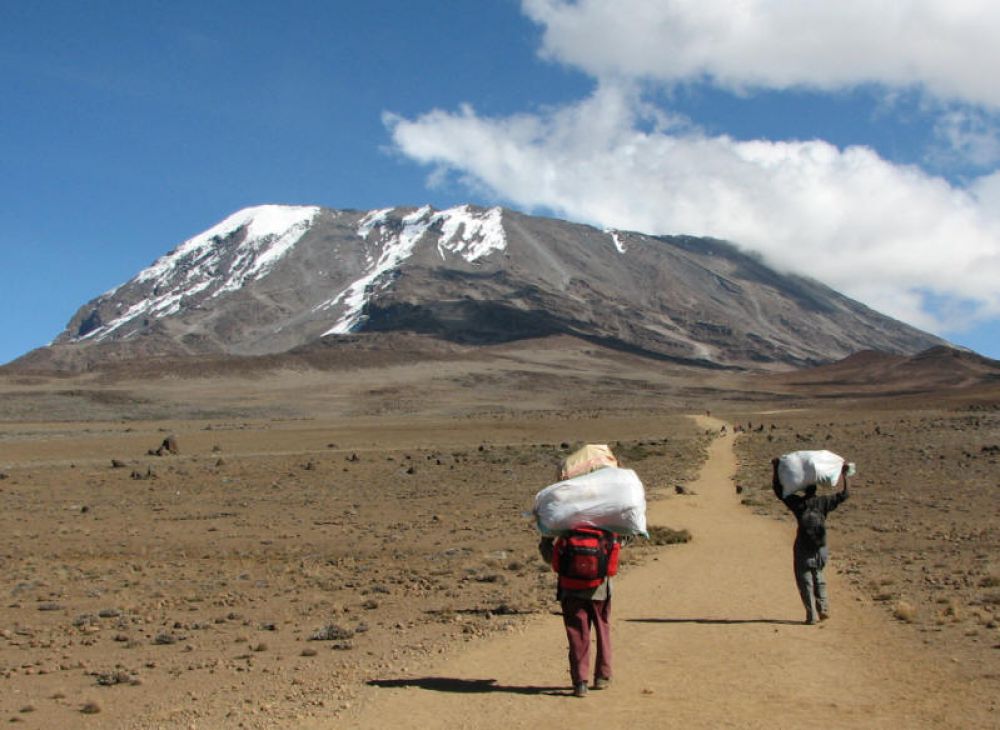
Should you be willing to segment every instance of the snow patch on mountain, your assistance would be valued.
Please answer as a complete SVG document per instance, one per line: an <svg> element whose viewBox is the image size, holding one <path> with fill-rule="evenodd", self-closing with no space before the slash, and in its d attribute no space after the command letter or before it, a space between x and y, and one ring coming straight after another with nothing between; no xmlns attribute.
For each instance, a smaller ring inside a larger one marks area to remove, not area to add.
<svg viewBox="0 0 1000 730"><path fill-rule="evenodd" d="M263 205L241 210L204 232L188 240L136 276L136 281L169 280L177 270L190 264L210 265L219 263L220 253L216 244L246 227L245 243L241 246L241 254L231 267L237 279L251 280L265 274L303 235L320 209L314 206L293 206Z"/></svg>
<svg viewBox="0 0 1000 730"><path fill-rule="evenodd" d="M358 223L357 233L361 238L366 239L374 228L385 225L394 208L385 208L371 211Z"/></svg>
<svg viewBox="0 0 1000 730"><path fill-rule="evenodd" d="M320 208L315 206L293 206L263 205L244 209L230 216L208 230L188 240L141 272L131 281L103 296L107 299L126 286L135 285L151 288L152 294L131 306L112 320L82 335L77 340L93 339L99 341L137 317L164 317L179 312L186 301L209 290L208 299L242 288L245 283L265 276L295 245L309 229ZM237 246L222 245L235 234L242 234L242 239Z"/></svg>
<svg viewBox="0 0 1000 730"><path fill-rule="evenodd" d="M397 234L388 223L392 209L374 211L363 218L357 229L358 235L365 239L375 235L375 248L382 250L377 260L369 254L367 272L334 297L316 307L314 311L332 308L339 305L344 306L344 312L332 328L325 332L323 336L346 333L359 323L364 305L370 296L376 281L384 274L396 268L412 254L413 248L429 227L426 221L431 210L430 206L426 206L402 218L402 229Z"/></svg>
<svg viewBox="0 0 1000 730"><path fill-rule="evenodd" d="M343 311L339 319L324 335L345 334L353 330L362 320L364 306L374 293L379 280L411 256L417 243L430 231L438 231L437 249L442 259L448 254L454 254L471 263L496 251L505 250L507 243L502 224L502 210L498 207L482 212L473 211L465 205L434 213L429 205L403 217L400 228L393 226L390 217L393 209L383 209L370 212L358 224L357 235L373 245L379 257L369 256L368 270L339 294L318 306L314 311L342 306Z"/></svg>
<svg viewBox="0 0 1000 730"><path fill-rule="evenodd" d="M442 235L438 242L438 250L443 260L448 252L460 255L468 262L473 262L495 251L503 251L506 247L506 238L502 225L502 210L498 207L493 208L482 214L477 214L469 210L468 206L462 206L441 212L434 217L442 221Z"/></svg>
<svg viewBox="0 0 1000 730"><path fill-rule="evenodd" d="M626 253L627 250L619 231L612 229L605 229L605 233L610 235L617 251L622 254Z"/></svg>

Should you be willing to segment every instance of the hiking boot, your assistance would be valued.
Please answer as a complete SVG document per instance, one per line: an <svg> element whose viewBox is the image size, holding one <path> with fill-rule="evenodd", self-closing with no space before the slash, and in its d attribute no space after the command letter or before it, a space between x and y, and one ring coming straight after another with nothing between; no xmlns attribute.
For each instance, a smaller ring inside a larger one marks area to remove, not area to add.
<svg viewBox="0 0 1000 730"><path fill-rule="evenodd" d="M611 683L611 679L609 678L597 677L594 682L593 687L594 690L601 690L609 688Z"/></svg>
<svg viewBox="0 0 1000 730"><path fill-rule="evenodd" d="M804 621L804 624L808 625L812 625L816 624L816 620L814 616L812 615L808 615Z"/></svg>
<svg viewBox="0 0 1000 730"><path fill-rule="evenodd" d="M573 696L580 698L586 697L588 693L588 687L586 682L579 682L574 685Z"/></svg>
<svg viewBox="0 0 1000 730"><path fill-rule="evenodd" d="M820 621L822 622L828 620L830 616L829 612L825 611L820 611L818 615Z"/></svg>

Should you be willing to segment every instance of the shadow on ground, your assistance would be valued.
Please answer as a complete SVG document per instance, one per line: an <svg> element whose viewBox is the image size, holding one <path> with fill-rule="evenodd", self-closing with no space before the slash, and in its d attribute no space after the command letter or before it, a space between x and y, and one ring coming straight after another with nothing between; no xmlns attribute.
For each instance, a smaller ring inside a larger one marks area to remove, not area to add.
<svg viewBox="0 0 1000 730"><path fill-rule="evenodd" d="M698 618L638 618L625 620L632 623L673 624L731 625L758 624L785 625L803 625L802 621L783 619L756 618L752 619Z"/></svg>
<svg viewBox="0 0 1000 730"><path fill-rule="evenodd" d="M418 677L416 678L378 679L368 680L367 685L383 688L399 688L414 687L441 692L462 693L488 693L497 692L528 695L549 695L562 696L572 692L564 687L516 686L498 684L495 679L467 679L444 677Z"/></svg>

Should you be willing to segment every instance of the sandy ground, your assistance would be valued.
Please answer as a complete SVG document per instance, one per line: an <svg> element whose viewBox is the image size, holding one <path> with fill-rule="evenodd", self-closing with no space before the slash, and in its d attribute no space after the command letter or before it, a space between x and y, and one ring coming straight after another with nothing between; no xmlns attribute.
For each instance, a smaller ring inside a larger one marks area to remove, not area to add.
<svg viewBox="0 0 1000 730"><path fill-rule="evenodd" d="M800 727L996 727L999 723L995 684L966 682L946 664L929 661L883 613L866 604L844 579L831 570L832 620L814 627L800 624L803 612L791 579L789 526L757 518L741 507L733 482L736 466L731 432L715 441L690 499L653 506L649 521L683 523L697 536L692 542L671 550L617 582L614 600L615 674L612 688L581 700L568 696L564 638L559 617L553 615L534 621L513 636L489 640L447 660L407 674L387 673L371 681L358 710L345 719L351 727L475 728L489 727L592 726L606 717L616 725L653 724L659 727L749 728Z"/></svg>
<svg viewBox="0 0 1000 730"><path fill-rule="evenodd" d="M683 418L633 415L628 418L534 417L511 419L358 418L320 422L315 420L7 423L0 428L0 684L0 717L31 727L73 726L85 719L91 727L298 727L307 721L333 722L356 702L356 696L371 677L461 649L491 634L508 632L551 607L551 575L537 558L535 529L525 514L537 489L552 481L556 461L575 442L615 434L624 440L611 442L618 455L641 470L650 492L666 499L702 462L705 436ZM175 436L180 454L148 455L169 436ZM655 555L656 548L637 548L632 564Z"/></svg>
<svg viewBox="0 0 1000 730"><path fill-rule="evenodd" d="M722 372L688 371L587 345L544 342L409 362L406 352L372 364L367 351L322 369L177 368L147 363L138 375L0 376L0 721L24 727L166 728L507 727L603 718L666 727L1000 727L1000 394L995 383L925 396L922 382L906 381L900 396L878 397L880 385L789 383ZM551 481L556 460L578 441L608 442L648 487L652 524L691 530L688 545L630 546L615 595L616 686L581 701L568 696L565 645L550 572L537 556L537 534L523 514L536 491ZM832 448L860 464L851 500L831 517L833 619L818 627L804 627L791 571L792 522L768 490L768 460L798 448ZM176 437L180 454L150 455L168 435ZM682 414L707 411L725 420L697 421ZM734 438L733 426L753 425Z"/></svg>
<svg viewBox="0 0 1000 730"><path fill-rule="evenodd" d="M973 682L1000 678L1000 460L1000 412L963 407L944 410L929 404L923 409L882 410L852 408L844 410L808 409L791 413L744 416L736 446L744 504L758 514L788 522L790 518L768 487L770 457L803 448L830 448L858 464L853 497L831 516L831 544L836 566L859 592L886 614L908 623L924 644L937 650Z"/></svg>

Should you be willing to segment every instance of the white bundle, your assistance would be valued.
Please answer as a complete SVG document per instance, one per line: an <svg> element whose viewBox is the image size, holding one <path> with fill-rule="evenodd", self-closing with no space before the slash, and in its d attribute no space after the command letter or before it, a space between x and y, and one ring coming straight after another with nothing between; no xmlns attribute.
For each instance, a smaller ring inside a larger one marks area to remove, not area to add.
<svg viewBox="0 0 1000 730"><path fill-rule="evenodd" d="M843 457L826 450L805 450L788 453L780 457L778 465L778 476L782 489L782 498L814 484L818 486L834 486L838 482L845 461Z"/></svg>
<svg viewBox="0 0 1000 730"><path fill-rule="evenodd" d="M587 474L558 482L543 489L536 495L533 513L539 530L543 535L554 536L581 525L597 527L619 534L648 536L646 524L646 503L643 485L633 470L614 467L607 467Z"/></svg>
<svg viewBox="0 0 1000 730"><path fill-rule="evenodd" d="M563 459L560 465L558 476L560 480L570 479L608 466L617 467L619 463L608 446L603 444L587 444L572 454Z"/></svg>

